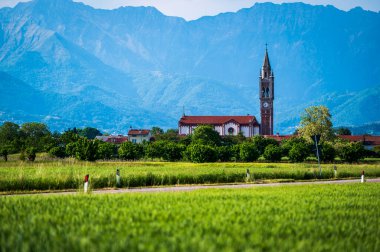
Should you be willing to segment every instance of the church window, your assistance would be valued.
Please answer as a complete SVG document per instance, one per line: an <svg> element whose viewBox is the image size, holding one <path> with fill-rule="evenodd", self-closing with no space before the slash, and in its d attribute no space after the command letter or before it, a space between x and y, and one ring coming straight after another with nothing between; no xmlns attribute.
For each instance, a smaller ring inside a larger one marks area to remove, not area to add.
<svg viewBox="0 0 380 252"><path fill-rule="evenodd" d="M265 97L265 88L263 86L262 91L262 97Z"/></svg>
<svg viewBox="0 0 380 252"><path fill-rule="evenodd" d="M228 127L228 132L230 135L233 134L234 130L234 128L230 127L229 129Z"/></svg>
<svg viewBox="0 0 380 252"><path fill-rule="evenodd" d="M265 93L266 93L265 97L269 97L269 88L267 86Z"/></svg>

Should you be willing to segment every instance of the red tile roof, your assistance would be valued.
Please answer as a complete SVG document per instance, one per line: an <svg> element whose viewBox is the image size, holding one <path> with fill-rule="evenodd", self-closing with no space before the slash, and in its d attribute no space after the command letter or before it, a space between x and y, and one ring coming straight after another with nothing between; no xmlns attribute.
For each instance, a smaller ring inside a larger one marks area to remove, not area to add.
<svg viewBox="0 0 380 252"><path fill-rule="evenodd" d="M116 144L120 144L124 142L128 141L128 137L127 136L123 136L119 135L117 136L109 135L111 136L96 136L96 139L100 140L104 142L112 143Z"/></svg>
<svg viewBox="0 0 380 252"><path fill-rule="evenodd" d="M294 137L298 137L294 135L264 135L264 138L268 138L273 139L279 142L280 142L285 139L289 139Z"/></svg>
<svg viewBox="0 0 380 252"><path fill-rule="evenodd" d="M150 132L150 130L144 129L131 129L130 131L129 129L128 135L148 135Z"/></svg>
<svg viewBox="0 0 380 252"><path fill-rule="evenodd" d="M380 145L380 136L376 136L360 135L354 135L356 136L348 135L339 135L337 136L343 139L348 140L352 142L362 142L366 145Z"/></svg>
<svg viewBox="0 0 380 252"><path fill-rule="evenodd" d="M251 124L249 123L257 124L256 118L255 117L251 115L246 115L248 116L182 116L182 117L179 122L181 124L193 124L191 125L208 124L217 125L224 124L230 121L235 121L240 124Z"/></svg>

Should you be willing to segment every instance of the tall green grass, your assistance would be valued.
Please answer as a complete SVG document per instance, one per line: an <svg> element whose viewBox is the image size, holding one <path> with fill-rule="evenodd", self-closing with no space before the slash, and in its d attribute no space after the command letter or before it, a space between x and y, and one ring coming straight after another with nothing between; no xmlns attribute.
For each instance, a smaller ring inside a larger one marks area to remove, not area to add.
<svg viewBox="0 0 380 252"><path fill-rule="evenodd" d="M265 180L309 180L319 178L319 170L316 164L259 163L216 163L200 164L177 162L99 162L93 163L70 160L32 163L28 162L0 162L0 191L58 190L65 189L79 189L83 184L83 178L85 174L90 174L90 186L94 189L98 188L115 187L116 183L115 175L116 169L121 169L121 187L130 187L192 184L219 183L229 183L246 182L246 170L249 169L251 174L250 182ZM365 170L367 177L380 177L380 164L370 164L358 165L338 164L338 178L359 178L362 170ZM334 179L333 165L322 165L322 179Z"/></svg>
<svg viewBox="0 0 380 252"><path fill-rule="evenodd" d="M0 197L0 251L166 251L380 251L380 184L364 184L358 183L346 185L289 185L244 189L212 189L189 192L120 194L114 195L37 196L14 196Z"/></svg>

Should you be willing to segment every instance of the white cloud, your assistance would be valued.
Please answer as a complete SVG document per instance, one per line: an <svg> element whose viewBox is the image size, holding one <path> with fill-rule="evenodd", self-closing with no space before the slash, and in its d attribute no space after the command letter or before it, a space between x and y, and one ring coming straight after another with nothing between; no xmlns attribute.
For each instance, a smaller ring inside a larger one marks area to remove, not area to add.
<svg viewBox="0 0 380 252"><path fill-rule="evenodd" d="M122 6L154 6L166 15L183 17L189 20L198 18L207 15L215 15L222 12L236 11L242 8L246 8L251 6L257 2L267 2L267 0L207 0L75 0L73 1L83 2L96 8L112 9ZM346 10L359 6L364 9L376 11L376 12L380 10L380 0L303 0L303 2L315 5L325 5L329 4L341 9ZM0 0L0 7L5 6L14 6L17 2L26 1L28 0ZM271 2L277 3L290 2L299 2L302 0L272 0Z"/></svg>

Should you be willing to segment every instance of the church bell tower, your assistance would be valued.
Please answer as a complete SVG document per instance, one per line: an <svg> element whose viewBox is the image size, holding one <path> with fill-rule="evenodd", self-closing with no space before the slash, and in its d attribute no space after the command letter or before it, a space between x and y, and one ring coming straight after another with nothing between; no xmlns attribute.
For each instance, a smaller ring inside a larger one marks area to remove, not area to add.
<svg viewBox="0 0 380 252"><path fill-rule="evenodd" d="M273 135L273 111L274 89L274 75L272 70L270 64L267 48L266 48L263 66L260 72L259 83L260 108L261 120L260 135Z"/></svg>

